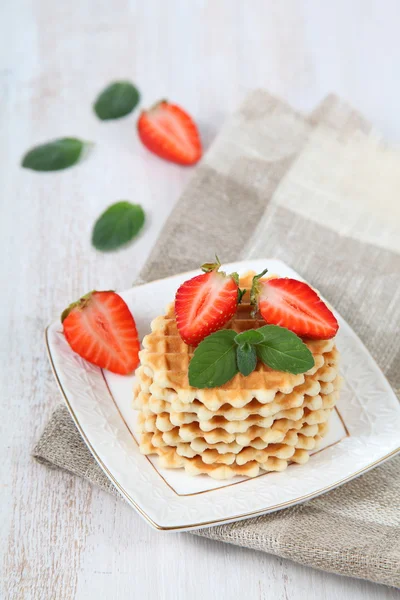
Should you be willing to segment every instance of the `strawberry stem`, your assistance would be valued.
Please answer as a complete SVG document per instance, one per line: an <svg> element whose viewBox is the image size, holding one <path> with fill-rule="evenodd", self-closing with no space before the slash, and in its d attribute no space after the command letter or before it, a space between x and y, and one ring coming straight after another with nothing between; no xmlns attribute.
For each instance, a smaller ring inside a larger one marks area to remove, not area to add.
<svg viewBox="0 0 400 600"><path fill-rule="evenodd" d="M244 295L245 294L247 290L246 289L242 289L238 288L238 302L236 303L240 304Z"/></svg>
<svg viewBox="0 0 400 600"><path fill-rule="evenodd" d="M256 315L258 308L258 298L260 290L260 286L259 281L268 271L267 267L259 274L254 276L252 282L252 286L250 292L250 303L253 307L251 314L252 318Z"/></svg>
<svg viewBox="0 0 400 600"><path fill-rule="evenodd" d="M238 287L239 285L239 276L237 272L234 272L230 274L230 276L234 281L237 285Z"/></svg>
<svg viewBox="0 0 400 600"><path fill-rule="evenodd" d="M147 112L149 113L153 111L155 111L163 104L165 104L169 102L165 99L161 99L153 105L152 104L151 108L143 112Z"/></svg>
<svg viewBox="0 0 400 600"><path fill-rule="evenodd" d="M221 266L221 264L217 255L215 255L216 261L215 263L206 263L201 266L202 271L205 271L203 272L208 273L214 271L218 271Z"/></svg>
<svg viewBox="0 0 400 600"><path fill-rule="evenodd" d="M94 290L93 290L81 297L79 300L72 303L65 309L64 310L61 315L61 322L63 323L73 309L77 308L79 309L83 309L89 302L93 293L96 291Z"/></svg>

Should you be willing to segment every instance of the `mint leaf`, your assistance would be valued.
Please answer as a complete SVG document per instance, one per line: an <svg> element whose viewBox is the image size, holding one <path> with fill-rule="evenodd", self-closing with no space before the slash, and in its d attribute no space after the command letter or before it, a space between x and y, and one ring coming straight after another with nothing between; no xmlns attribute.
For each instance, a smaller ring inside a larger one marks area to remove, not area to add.
<svg viewBox="0 0 400 600"><path fill-rule="evenodd" d="M247 343L252 344L258 344L264 340L264 336L259 331L261 330L248 330L241 333L237 334L235 338L235 342L240 345Z"/></svg>
<svg viewBox="0 0 400 600"><path fill-rule="evenodd" d="M136 87L128 81L118 81L111 84L102 91L97 98L93 107L95 112L99 119L104 120L118 119L132 112L138 103L140 96Z"/></svg>
<svg viewBox="0 0 400 600"><path fill-rule="evenodd" d="M84 150L89 144L82 141L76 138L60 138L44 144L34 147L25 154L21 162L21 167L39 171L55 171L65 169L74 165L81 159Z"/></svg>
<svg viewBox="0 0 400 600"><path fill-rule="evenodd" d="M236 333L231 330L220 330L208 336L198 345L190 362L189 367L189 384L193 387L202 389L207 388L219 387L234 377L238 370L236 362L236 345L234 340Z"/></svg>
<svg viewBox="0 0 400 600"><path fill-rule="evenodd" d="M249 342L237 347L237 363L239 370L242 375L246 376L253 372L256 366L257 362L257 356L255 347L249 344Z"/></svg>
<svg viewBox="0 0 400 600"><path fill-rule="evenodd" d="M94 226L92 234L92 243L95 248L102 251L109 251L114 250L124 245L133 239L139 232L143 226L145 219L145 214L141 206L127 201L121 201L112 205L99 217Z"/></svg>
<svg viewBox="0 0 400 600"><path fill-rule="evenodd" d="M274 325L267 325L256 330L263 335L264 341L256 346L257 356L267 365L275 370L289 372L293 374L304 373L314 366L314 361L313 356L309 349L299 337L288 329Z"/></svg>

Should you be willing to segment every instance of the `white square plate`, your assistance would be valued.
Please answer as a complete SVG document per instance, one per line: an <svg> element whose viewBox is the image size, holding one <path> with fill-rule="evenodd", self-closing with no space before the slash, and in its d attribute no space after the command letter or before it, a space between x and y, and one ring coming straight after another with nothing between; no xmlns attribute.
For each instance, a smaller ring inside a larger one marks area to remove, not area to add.
<svg viewBox="0 0 400 600"><path fill-rule="evenodd" d="M60 322L56 322L47 328L46 339L50 361L62 394L74 420L91 452L105 473L130 504L155 528L167 530L186 530L229 522L278 510L325 493L376 466L399 451L400 405L386 379L362 343L346 322L336 313L340 325L337 344L342 356L341 369L345 382L337 409L330 420L330 431L323 444L306 465L291 465L285 472L264 474L252 479L237 478L227 481L216 481L207 476L190 477L182 470L168 470L160 468L158 459L141 455L138 448L138 436L135 432L136 411L131 408L134 376L123 377L102 370L86 362L71 350L63 336ZM152 319L163 313L166 305L172 300L179 285L199 272L189 272L135 287L121 294L134 315L141 339L149 332ZM229 272L236 271L240 274L250 270L259 272L267 266L270 273L301 279L300 275L281 261L265 259L232 263L223 267Z"/></svg>

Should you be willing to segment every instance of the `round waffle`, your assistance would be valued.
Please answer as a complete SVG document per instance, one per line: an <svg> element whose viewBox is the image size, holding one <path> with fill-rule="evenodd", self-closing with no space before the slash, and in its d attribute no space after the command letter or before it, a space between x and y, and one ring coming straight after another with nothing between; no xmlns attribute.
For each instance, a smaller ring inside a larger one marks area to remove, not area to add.
<svg viewBox="0 0 400 600"><path fill-rule="evenodd" d="M282 471L292 462L304 463L309 459L309 451L316 449L327 429L327 422L338 398L341 379L338 373L339 354L333 340L304 340L314 357L315 366L306 373L298 375L274 371L259 361L254 372L245 378L241 373L219 388L207 389L194 389L188 383L188 366L194 349L184 343L177 332L173 305L169 305L165 316L156 318L151 325L151 333L144 338L134 393L134 408L140 411L137 428L141 434L140 451L145 454L158 454L161 465L170 468L183 468L190 474L207 474L214 478L221 479L242 475L253 477L264 471ZM249 299L247 291L235 317L224 327L239 332L265 325L264 321L251 317ZM241 281L241 287L249 287L254 273L248 273Z"/></svg>

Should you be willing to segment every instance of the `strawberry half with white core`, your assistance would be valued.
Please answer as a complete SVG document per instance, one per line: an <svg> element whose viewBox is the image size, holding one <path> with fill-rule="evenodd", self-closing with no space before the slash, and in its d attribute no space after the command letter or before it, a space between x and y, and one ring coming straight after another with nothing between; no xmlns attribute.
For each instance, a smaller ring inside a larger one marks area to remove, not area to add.
<svg viewBox="0 0 400 600"><path fill-rule="evenodd" d="M193 165L202 157L202 148L199 133L196 125L190 115L178 106L163 100L148 110L143 111L140 116L137 125L139 137L144 145L152 152L162 158L183 165Z"/></svg>
<svg viewBox="0 0 400 600"><path fill-rule="evenodd" d="M178 330L183 341L189 345L196 346L208 335L222 328L234 315L243 293L239 288L239 279L236 273L228 275L219 270L220 265L218 258L216 263L203 264L202 268L204 274L199 275L183 283L177 291L175 299L175 311Z"/></svg>
<svg viewBox="0 0 400 600"><path fill-rule="evenodd" d="M72 349L83 358L99 367L120 374L130 374L138 365L140 344L134 319L127 305L119 295L112 291L92 291L68 307L62 314L61 319L65 336Z"/></svg>
<svg viewBox="0 0 400 600"><path fill-rule="evenodd" d="M335 336L339 327L336 318L319 296L308 284L291 278L276 278L264 280L260 278L267 272L265 271L254 277L251 293L251 303L258 307L260 314L267 323L282 326L292 331L301 337L316 339L328 339Z"/></svg>

